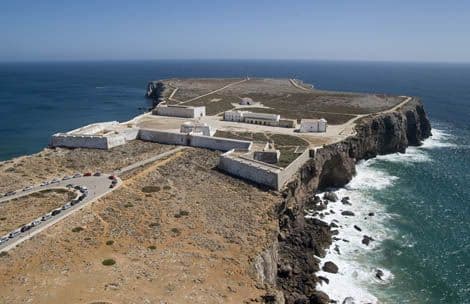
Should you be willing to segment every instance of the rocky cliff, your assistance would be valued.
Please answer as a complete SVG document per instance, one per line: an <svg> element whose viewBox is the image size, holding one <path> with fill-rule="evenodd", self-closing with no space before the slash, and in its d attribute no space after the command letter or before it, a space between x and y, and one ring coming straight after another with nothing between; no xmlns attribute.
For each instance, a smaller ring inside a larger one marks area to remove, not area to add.
<svg viewBox="0 0 470 304"><path fill-rule="evenodd" d="M277 272L276 285L277 290L282 290L286 303L329 303L328 296L321 292L317 291L315 287L319 279L314 275L319 269L319 257L324 256L325 250L331 243L330 225L319 220L305 220L304 215L305 206L311 207L317 203L313 198L315 192L328 187L341 187L348 183L355 174L355 165L357 161L370 158L380 154L404 152L409 145L420 145L423 140L431 135L431 127L420 99L414 98L397 111L369 116L361 120L356 127L356 135L352 136L341 142L323 147L317 150L314 157L302 167L293 181L289 183L283 193L283 199L278 209L279 221L279 235L273 250L277 253L265 254L277 258L276 267L272 267L272 260L269 269ZM277 293L267 295L268 301L281 303L285 300ZM265 277L271 276L265 273Z"/></svg>
<svg viewBox="0 0 470 304"><path fill-rule="evenodd" d="M147 84L147 88L145 96L153 100L154 106L160 102L163 97L163 94L166 88L163 82L159 81L152 81Z"/></svg>

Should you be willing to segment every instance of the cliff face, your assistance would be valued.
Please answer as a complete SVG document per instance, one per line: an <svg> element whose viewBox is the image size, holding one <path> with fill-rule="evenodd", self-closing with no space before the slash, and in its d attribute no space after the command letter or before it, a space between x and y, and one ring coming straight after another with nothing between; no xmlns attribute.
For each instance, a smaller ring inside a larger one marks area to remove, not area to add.
<svg viewBox="0 0 470 304"><path fill-rule="evenodd" d="M150 98L154 101L154 105L158 104L161 100L163 97L163 92L164 92L166 88L163 82L159 81L150 81L147 86L146 95L144 95L148 98Z"/></svg>
<svg viewBox="0 0 470 304"><path fill-rule="evenodd" d="M318 279L314 273L319 270L319 261L317 257L321 257L325 254L324 249L331 245L331 234L329 225L319 220L305 220L304 215L305 205L311 203L313 194L317 191L329 187L341 187L348 183L355 174L355 163L360 160L370 158L380 154L403 152L409 145L420 145L422 140L431 135L431 127L421 102L415 98L400 109L394 112L380 114L365 118L359 122L356 128L356 135L352 136L341 142L318 149L314 158L302 167L295 180L289 183L283 194L283 199L278 209L279 219L279 240L277 253L270 255L278 257L277 268L271 271L277 271L277 288L283 291L286 303L326 303L328 296L314 289Z"/></svg>

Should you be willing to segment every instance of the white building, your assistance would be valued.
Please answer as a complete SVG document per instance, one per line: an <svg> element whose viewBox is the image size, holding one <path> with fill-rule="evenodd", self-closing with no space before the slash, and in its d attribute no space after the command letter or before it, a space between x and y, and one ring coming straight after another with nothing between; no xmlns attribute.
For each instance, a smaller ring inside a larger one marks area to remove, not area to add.
<svg viewBox="0 0 470 304"><path fill-rule="evenodd" d="M242 122L243 121L243 117L244 113L243 111L225 111L224 114L224 119L225 121L229 121Z"/></svg>
<svg viewBox="0 0 470 304"><path fill-rule="evenodd" d="M254 100L248 97L243 97L240 102L240 105L252 105L256 103L253 101Z"/></svg>
<svg viewBox="0 0 470 304"><path fill-rule="evenodd" d="M174 117L193 118L202 117L206 115L205 106L194 107L190 106L170 105L162 105L156 107L153 111L153 115L170 116Z"/></svg>
<svg viewBox="0 0 470 304"><path fill-rule="evenodd" d="M193 122L187 121L189 122L184 122L180 127L180 133L191 134L209 136L213 136L215 132L210 126L205 123Z"/></svg>
<svg viewBox="0 0 470 304"><path fill-rule="evenodd" d="M303 133L314 132L326 132L327 125L327 121L326 120L322 118L323 119L302 119L301 122L299 132Z"/></svg>

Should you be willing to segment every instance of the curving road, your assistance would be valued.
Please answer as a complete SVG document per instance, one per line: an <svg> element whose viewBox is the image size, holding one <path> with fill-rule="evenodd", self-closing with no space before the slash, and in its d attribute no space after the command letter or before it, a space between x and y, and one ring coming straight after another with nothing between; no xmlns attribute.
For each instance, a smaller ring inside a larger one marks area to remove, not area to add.
<svg viewBox="0 0 470 304"><path fill-rule="evenodd" d="M104 175L100 176L94 176L73 178L68 180L63 180L57 183L44 186L37 185L26 191L21 191L11 196L0 198L0 204L13 199L19 198L41 191L49 189L67 189L66 185L70 184L87 188L88 192L83 200L65 210L61 210L60 213L45 220L28 230L19 234L12 238L8 238L0 244L0 251L7 251L13 248L20 243L28 239L73 213L81 209L89 203L98 199L119 187L123 182L116 176L117 183L115 187L110 188L112 181L109 177L109 175ZM77 191L77 198L83 193ZM0 238L7 237L8 235L4 236L0 236Z"/></svg>

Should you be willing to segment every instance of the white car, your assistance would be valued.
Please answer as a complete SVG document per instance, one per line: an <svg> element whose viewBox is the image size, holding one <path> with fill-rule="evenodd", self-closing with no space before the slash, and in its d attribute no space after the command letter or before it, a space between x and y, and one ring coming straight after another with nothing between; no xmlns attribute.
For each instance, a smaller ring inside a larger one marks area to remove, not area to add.
<svg viewBox="0 0 470 304"><path fill-rule="evenodd" d="M41 182L40 186L44 186L49 185L49 182L46 181L42 183Z"/></svg>
<svg viewBox="0 0 470 304"><path fill-rule="evenodd" d="M34 227L37 226L42 222L42 219L40 218L35 220L30 224Z"/></svg>
<svg viewBox="0 0 470 304"><path fill-rule="evenodd" d="M62 210L66 210L72 207L71 203L70 202L68 203L64 205L63 204Z"/></svg>
<svg viewBox="0 0 470 304"><path fill-rule="evenodd" d="M75 173L77 174L73 175L73 178L78 178L82 176L80 173Z"/></svg>
<svg viewBox="0 0 470 304"><path fill-rule="evenodd" d="M41 221L45 221L51 218L52 217L51 213L49 213L45 215L41 218Z"/></svg>
<svg viewBox="0 0 470 304"><path fill-rule="evenodd" d="M59 179L55 178L49 183L53 184L58 183L61 181Z"/></svg>
<svg viewBox="0 0 470 304"><path fill-rule="evenodd" d="M0 240L0 245L6 242L7 240L8 242L9 237L7 236L3 236L5 237L1 237Z"/></svg>
<svg viewBox="0 0 470 304"><path fill-rule="evenodd" d="M23 191L28 191L32 189L32 186L30 186L23 188L22 192Z"/></svg>
<svg viewBox="0 0 470 304"><path fill-rule="evenodd" d="M20 231L22 230L18 229L14 231L9 234L9 238L13 238L17 236L22 232Z"/></svg>
<svg viewBox="0 0 470 304"><path fill-rule="evenodd" d="M62 180L68 180L72 178L71 176L65 176L65 178L64 176Z"/></svg>

